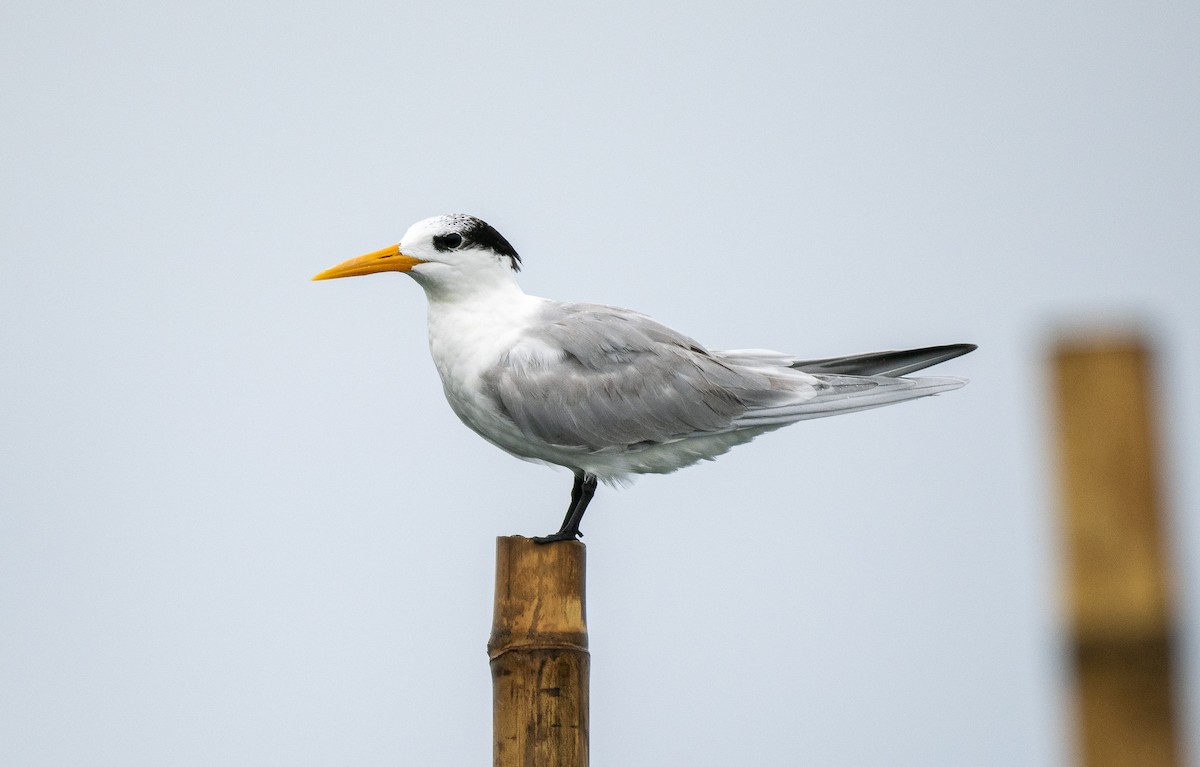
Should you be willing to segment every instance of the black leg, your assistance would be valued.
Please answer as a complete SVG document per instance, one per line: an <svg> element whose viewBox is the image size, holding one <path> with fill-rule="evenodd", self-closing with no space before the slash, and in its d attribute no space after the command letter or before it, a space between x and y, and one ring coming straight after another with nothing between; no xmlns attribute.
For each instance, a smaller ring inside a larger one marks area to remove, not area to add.
<svg viewBox="0 0 1200 767"><path fill-rule="evenodd" d="M576 507L579 503L583 493L583 488L585 477L584 472L575 472L574 477L569 506L560 529L565 529L569 523Z"/></svg>
<svg viewBox="0 0 1200 767"><path fill-rule="evenodd" d="M541 544L564 540L574 540L578 537L582 537L579 526L583 516L595 492L597 485L596 477L578 470L575 474L574 483L571 494L571 501L566 516L560 529L552 535L533 538L534 542Z"/></svg>

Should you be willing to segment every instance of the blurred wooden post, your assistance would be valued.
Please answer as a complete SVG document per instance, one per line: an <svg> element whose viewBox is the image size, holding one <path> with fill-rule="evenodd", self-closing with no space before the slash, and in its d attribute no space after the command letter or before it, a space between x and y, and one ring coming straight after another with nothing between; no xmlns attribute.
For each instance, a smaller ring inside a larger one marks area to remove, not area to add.
<svg viewBox="0 0 1200 767"><path fill-rule="evenodd" d="M585 546L575 541L539 545L522 536L498 537L493 627L488 646L493 682L493 767L586 767L588 763L588 688L590 663L585 611Z"/></svg>
<svg viewBox="0 0 1200 767"><path fill-rule="evenodd" d="M1157 483L1153 391L1147 350L1136 338L1065 341L1056 349L1053 360L1061 475L1064 538L1067 549L1066 598L1076 679L1076 708L1080 761L1086 767L1156 767L1178 764L1173 712L1170 586L1165 567Z"/></svg>

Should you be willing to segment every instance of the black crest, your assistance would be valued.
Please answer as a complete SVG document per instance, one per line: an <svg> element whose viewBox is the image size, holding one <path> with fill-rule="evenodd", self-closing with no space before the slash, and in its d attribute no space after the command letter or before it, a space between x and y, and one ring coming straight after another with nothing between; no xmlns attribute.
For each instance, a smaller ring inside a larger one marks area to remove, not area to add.
<svg viewBox="0 0 1200 767"><path fill-rule="evenodd" d="M446 234L434 236L432 241L435 248L442 252L463 248L479 248L488 249L503 257L508 257L512 270L520 272L521 258L511 244L494 228L485 222L472 216L458 214L447 217L454 230Z"/></svg>

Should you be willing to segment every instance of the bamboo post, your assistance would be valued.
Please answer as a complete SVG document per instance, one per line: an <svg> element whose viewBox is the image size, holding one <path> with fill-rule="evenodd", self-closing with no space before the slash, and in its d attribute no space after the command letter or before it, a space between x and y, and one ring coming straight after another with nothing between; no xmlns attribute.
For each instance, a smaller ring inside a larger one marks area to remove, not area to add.
<svg viewBox="0 0 1200 767"><path fill-rule="evenodd" d="M1080 761L1086 767L1158 767L1178 764L1179 755L1174 730L1171 639L1173 630L1168 578L1164 558L1155 462L1156 445L1149 353L1138 339L1119 338L1062 342L1053 359L1067 566L1066 600L1076 679L1075 702Z"/></svg>
<svg viewBox="0 0 1200 767"><path fill-rule="evenodd" d="M588 763L588 690L590 661L585 612L585 546L575 540L541 545L520 536L498 537L493 625L488 647L493 683L493 767L586 767Z"/></svg>

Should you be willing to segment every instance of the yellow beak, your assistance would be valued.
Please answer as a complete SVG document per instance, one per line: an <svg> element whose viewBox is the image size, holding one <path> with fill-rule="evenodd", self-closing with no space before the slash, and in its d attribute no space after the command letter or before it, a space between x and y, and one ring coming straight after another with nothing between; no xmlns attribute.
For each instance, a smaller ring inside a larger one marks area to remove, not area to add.
<svg viewBox="0 0 1200 767"><path fill-rule="evenodd" d="M314 276L311 280L322 280L354 276L386 271L408 272L413 266L426 262L400 253L400 245L394 245L387 248L347 260Z"/></svg>

